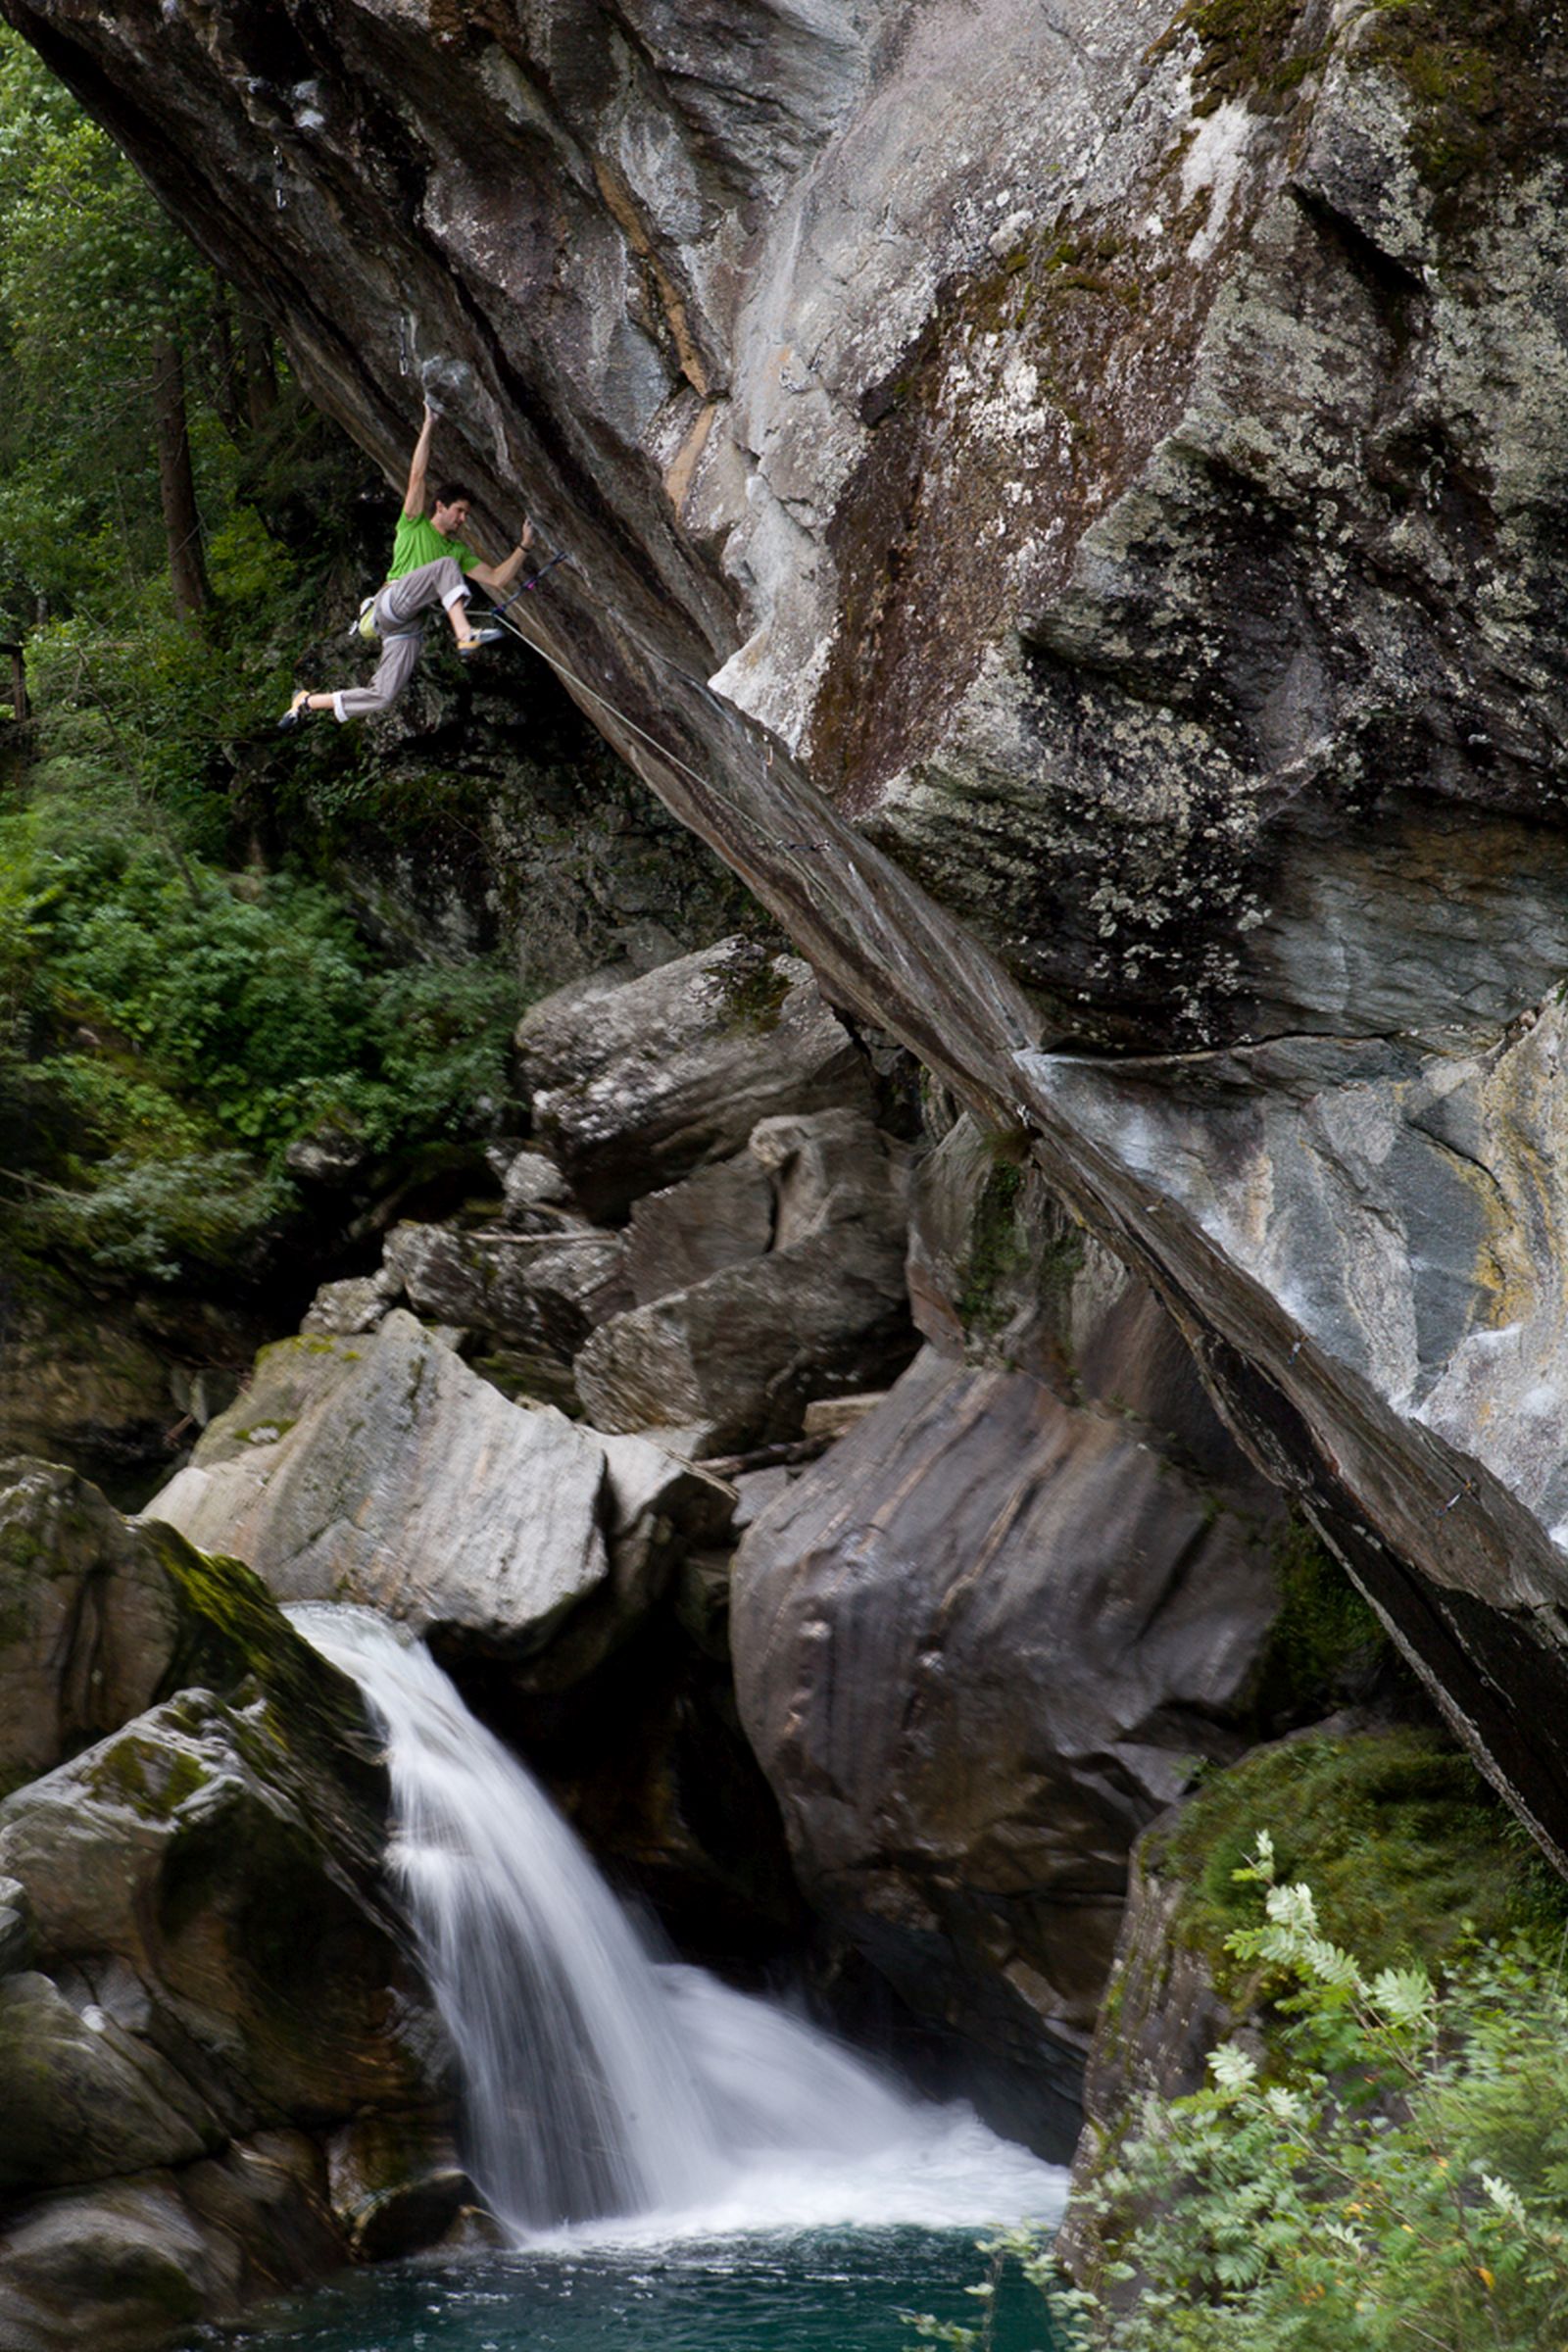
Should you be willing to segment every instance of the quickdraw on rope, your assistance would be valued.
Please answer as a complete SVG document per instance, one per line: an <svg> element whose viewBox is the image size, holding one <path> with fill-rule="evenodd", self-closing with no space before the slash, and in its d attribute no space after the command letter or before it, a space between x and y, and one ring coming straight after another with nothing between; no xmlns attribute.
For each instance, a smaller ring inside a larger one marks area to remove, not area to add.
<svg viewBox="0 0 1568 2352"><path fill-rule="evenodd" d="M513 590L502 603L491 608L496 615L503 614L514 602L533 588L558 564L566 560L568 551L563 550L552 557L529 577Z"/></svg>

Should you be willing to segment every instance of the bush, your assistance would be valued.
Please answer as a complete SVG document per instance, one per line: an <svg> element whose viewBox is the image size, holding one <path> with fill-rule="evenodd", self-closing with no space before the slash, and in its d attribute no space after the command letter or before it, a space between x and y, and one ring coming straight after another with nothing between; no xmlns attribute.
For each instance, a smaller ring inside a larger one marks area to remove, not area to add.
<svg viewBox="0 0 1568 2352"><path fill-rule="evenodd" d="M1568 2005L1559 1961L1529 1941L1476 1943L1439 1982L1419 1965L1369 1970L1323 1934L1310 1888L1278 1883L1272 1840L1263 1834L1236 1879L1264 1890L1263 1922L1234 1932L1229 1942L1281 2025L1264 2047L1228 2043L1210 2056L1211 2086L1167 2104L1151 2101L1116 2165L1085 2199L1107 2261L1098 2293L1067 2284L1039 2235L1012 2232L986 2247L995 2262L1016 2260L1040 2289L1060 2340L1105 2352L1541 2352L1568 2341ZM926 2339L980 2347L988 2333L915 2323Z"/></svg>
<svg viewBox="0 0 1568 2352"><path fill-rule="evenodd" d="M171 1281L220 1268L258 1268L264 1246L298 1202L282 1161L291 1142L326 1121L358 1137L372 1155L473 1130L506 1100L508 1040L518 1003L514 978L492 964L390 969L360 936L345 905L327 886L284 873L229 875L176 847L142 804L89 779L0 818L0 1120L14 1194L11 1228L38 1246L62 1249L115 1277Z"/></svg>

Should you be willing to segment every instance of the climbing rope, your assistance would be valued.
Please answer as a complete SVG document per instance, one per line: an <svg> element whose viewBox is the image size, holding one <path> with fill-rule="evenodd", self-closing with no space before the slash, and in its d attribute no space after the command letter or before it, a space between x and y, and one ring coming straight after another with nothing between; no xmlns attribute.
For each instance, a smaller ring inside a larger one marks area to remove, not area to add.
<svg viewBox="0 0 1568 2352"><path fill-rule="evenodd" d="M698 771L672 752L594 687L542 647L528 638L508 614L508 608L526 590L533 587L556 564L564 560L567 551L561 551L501 604L492 607L490 615L538 658L546 662L563 680L590 699L647 746L667 765L676 769L706 791L713 790L711 779ZM701 681L689 677L653 647L642 648L675 671L675 675L716 703L718 698ZM827 842L802 842L776 838L771 845L780 849L822 853L831 847ZM773 764L769 745L767 766Z"/></svg>

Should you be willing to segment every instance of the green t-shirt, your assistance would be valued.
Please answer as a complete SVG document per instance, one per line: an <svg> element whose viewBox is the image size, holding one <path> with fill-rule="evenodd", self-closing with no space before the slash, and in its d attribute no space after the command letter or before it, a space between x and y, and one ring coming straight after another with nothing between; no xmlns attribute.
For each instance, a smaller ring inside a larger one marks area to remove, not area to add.
<svg viewBox="0 0 1568 2352"><path fill-rule="evenodd" d="M479 559L466 543L455 537L443 537L426 516L399 516L396 528L392 559L386 577L389 581L399 579L426 564L443 557L454 557L464 573L468 572Z"/></svg>

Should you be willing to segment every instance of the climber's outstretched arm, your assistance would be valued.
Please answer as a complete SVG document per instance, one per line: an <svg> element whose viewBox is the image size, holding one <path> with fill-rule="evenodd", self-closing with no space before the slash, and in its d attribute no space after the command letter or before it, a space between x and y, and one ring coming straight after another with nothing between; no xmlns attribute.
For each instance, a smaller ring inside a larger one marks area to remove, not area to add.
<svg viewBox="0 0 1568 2352"><path fill-rule="evenodd" d="M436 416L426 401L422 424L412 458L403 511L405 517L417 518L424 514L426 473Z"/></svg>
<svg viewBox="0 0 1568 2352"><path fill-rule="evenodd" d="M521 568L533 535L532 522L525 522L520 540L506 560L497 566L478 562L469 567L467 577L494 593L503 593L510 587Z"/></svg>

